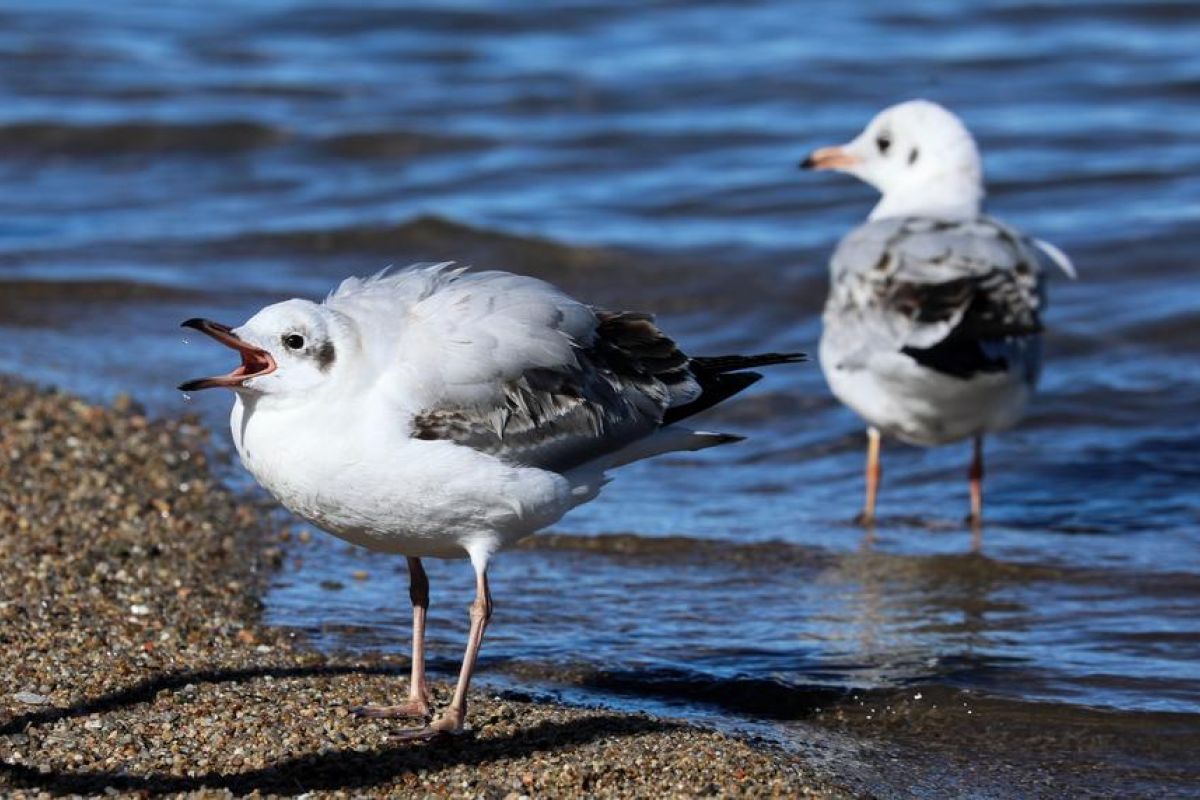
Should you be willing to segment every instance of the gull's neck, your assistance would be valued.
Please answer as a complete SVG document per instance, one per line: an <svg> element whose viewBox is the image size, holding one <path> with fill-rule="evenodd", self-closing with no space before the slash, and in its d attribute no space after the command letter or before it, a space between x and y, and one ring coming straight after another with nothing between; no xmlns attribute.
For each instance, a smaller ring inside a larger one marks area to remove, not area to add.
<svg viewBox="0 0 1200 800"><path fill-rule="evenodd" d="M911 182L888 189L867 218L872 221L892 217L931 217L954 220L976 218L981 212L984 190L977 179L964 176L960 178L943 173L923 182Z"/></svg>

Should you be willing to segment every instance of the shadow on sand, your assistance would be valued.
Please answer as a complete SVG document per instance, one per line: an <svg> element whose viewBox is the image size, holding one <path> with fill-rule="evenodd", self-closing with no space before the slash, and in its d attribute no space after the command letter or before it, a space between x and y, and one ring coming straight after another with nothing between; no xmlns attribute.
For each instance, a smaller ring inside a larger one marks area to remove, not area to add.
<svg viewBox="0 0 1200 800"><path fill-rule="evenodd" d="M601 738L667 731L680 727L674 723L628 715L602 714L573 722L543 722L505 737L447 739L420 745L405 743L364 751L347 749L310 754L284 760L270 767L234 773L210 772L192 776L161 774L132 775L121 771L99 772L44 772L37 766L0 762L0 772L13 786L56 793L93 794L108 788L129 792L170 793L222 788L239 795L252 792L290 794L315 790L356 790L383 783L407 773L481 764L500 758L516 758L538 751L565 749ZM269 676L277 679L354 674L394 674L388 667L318 666L184 671L161 674L126 688L71 707L41 710L19 715L0 725L0 736L9 736L59 720L106 712L153 700L158 693L200 683L234 683Z"/></svg>

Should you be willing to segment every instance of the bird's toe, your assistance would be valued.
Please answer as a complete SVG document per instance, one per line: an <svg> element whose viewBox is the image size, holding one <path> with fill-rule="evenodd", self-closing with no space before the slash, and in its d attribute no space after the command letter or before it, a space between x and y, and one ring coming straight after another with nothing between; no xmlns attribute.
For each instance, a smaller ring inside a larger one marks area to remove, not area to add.
<svg viewBox="0 0 1200 800"><path fill-rule="evenodd" d="M443 716L432 723L419 728L398 731L393 734L393 738L403 741L430 741L462 736L474 736L474 730L462 722L451 717Z"/></svg>
<svg viewBox="0 0 1200 800"><path fill-rule="evenodd" d="M426 701L411 700L405 703L395 705L377 706L367 705L353 709L354 717L361 719L417 719L428 720L431 715L430 707Z"/></svg>

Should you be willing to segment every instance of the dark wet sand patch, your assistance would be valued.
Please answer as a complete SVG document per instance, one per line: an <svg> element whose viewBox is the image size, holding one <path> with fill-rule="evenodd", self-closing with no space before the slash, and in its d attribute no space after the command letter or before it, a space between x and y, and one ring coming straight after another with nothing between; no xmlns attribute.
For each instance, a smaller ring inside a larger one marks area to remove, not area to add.
<svg viewBox="0 0 1200 800"><path fill-rule="evenodd" d="M404 693L404 660L343 660L308 651L282 631L260 625L258 594L280 555L255 506L231 494L210 477L203 430L193 421L151 421L128 400L106 409L63 395L0 380L0 642L7 666L0 673L0 793L165 793L317 795L560 796L842 796L784 754L695 726L638 714L571 708L475 693L470 715L476 736L439 744L410 745L389 738L396 725L354 720L349 709ZM450 688L436 683L438 702L445 703Z"/></svg>

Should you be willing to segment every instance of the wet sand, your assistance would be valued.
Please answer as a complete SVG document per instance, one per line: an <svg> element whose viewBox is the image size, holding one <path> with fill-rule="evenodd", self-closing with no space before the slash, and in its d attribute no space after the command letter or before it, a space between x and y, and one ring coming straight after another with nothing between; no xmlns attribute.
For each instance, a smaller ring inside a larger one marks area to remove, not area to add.
<svg viewBox="0 0 1200 800"><path fill-rule="evenodd" d="M231 494L211 477L203 429L192 420L151 421L128 399L107 408L0 379L0 639L6 667L0 671L0 792L9 797L44 793L174 793L339 796L732 796L831 797L848 795L797 764L794 756L689 724L638 714L571 708L474 691L470 713L475 735L438 743L410 745L390 737L397 723L354 720L349 709L365 702L383 702L405 692L407 665L402 659L345 660L311 651L282 631L261 625L259 594L283 552L263 510ZM438 704L447 702L450 686L434 683Z"/></svg>

